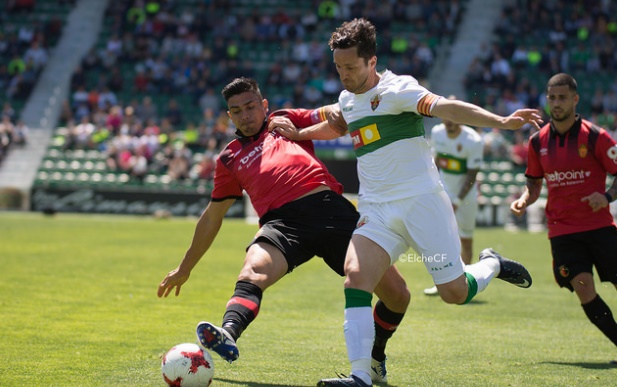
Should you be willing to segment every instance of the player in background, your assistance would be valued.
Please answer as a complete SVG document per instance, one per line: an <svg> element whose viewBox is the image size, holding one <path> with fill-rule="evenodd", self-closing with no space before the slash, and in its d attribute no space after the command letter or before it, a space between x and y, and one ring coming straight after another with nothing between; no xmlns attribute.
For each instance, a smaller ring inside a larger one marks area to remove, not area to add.
<svg viewBox="0 0 617 387"><path fill-rule="evenodd" d="M345 262L345 338L352 371L350 377L320 380L317 386L371 386L371 346L374 338L373 315L371 308L372 294L382 275L412 247L420 256L438 288L440 296L446 303L467 304L477 293L485 289L494 276L520 287L530 287L532 279L527 270L519 263L502 257L491 249L482 250L478 263L465 266L460 257L460 242L454 213L432 157L430 146L424 136L423 116L432 116L475 126L517 129L528 123L537 124L541 118L537 110L521 109L507 117L498 116L472 104L440 97L420 86L414 77L396 75L389 71L376 72L376 29L367 19L355 19L344 23L332 34L329 42L335 65L344 88L339 97L339 108L348 128L319 124L299 130L283 118L275 117L271 125L276 131L296 140L336 138L350 132L357 158L360 185L359 200L360 222L352 237Z"/></svg>
<svg viewBox="0 0 617 387"><path fill-rule="evenodd" d="M431 130L431 142L434 159L440 173L440 177L455 213L461 245L461 257L465 265L471 264L473 251L473 235L476 225L476 219L478 208L476 178L481 166L483 158L483 139L472 127L455 123L446 119L442 119L442 123L434 126ZM425 295L438 295L437 286L433 287L424 290ZM456 100L456 96L451 95L447 99Z"/></svg>
<svg viewBox="0 0 617 387"><path fill-rule="evenodd" d="M166 297L175 289L176 297L196 265L212 244L221 226L224 216L236 199L240 199L245 189L260 219L260 229L246 251L246 256L233 295L227 304L221 328L207 322L200 322L197 327L198 339L203 346L214 351L231 363L240 356L236 342L243 332L259 313L263 292L288 273L315 256L321 256L327 265L339 275L344 275L345 254L359 217L354 205L342 196L342 186L327 170L325 166L315 155L312 141L291 141L277 133L267 131L268 101L263 98L256 81L246 78L237 78L223 88L222 93L228 105L228 114L237 129L238 138L229 143L217 159L211 201L197 222L192 242L180 264L165 277L158 287L158 297ZM375 316L372 376L378 382L386 379L385 361L385 346L405 314L410 296L404 280L394 267L385 273L375 290L379 299L374 310ZM325 120L334 111L330 105L313 110L293 109L275 111L272 115L286 117L300 127L308 126Z"/></svg>
<svg viewBox="0 0 617 387"><path fill-rule="evenodd" d="M512 213L520 217L529 206L535 202L540 195L544 179L547 185L547 203L545 211L553 261L553 273L558 285L575 292L587 317L613 344L617 345L617 325L610 309L595 290L593 272L594 265L601 281L610 282L617 288L617 230L608 206L617 196L617 179L613 179L609 189L605 191L607 173L614 176L617 172L617 144L605 130L582 118L575 110L579 100L576 80L568 74L561 73L549 78L546 89L547 102L551 119L540 131L531 136L529 144L528 164L525 174L527 178L525 192L509 206Z"/></svg>

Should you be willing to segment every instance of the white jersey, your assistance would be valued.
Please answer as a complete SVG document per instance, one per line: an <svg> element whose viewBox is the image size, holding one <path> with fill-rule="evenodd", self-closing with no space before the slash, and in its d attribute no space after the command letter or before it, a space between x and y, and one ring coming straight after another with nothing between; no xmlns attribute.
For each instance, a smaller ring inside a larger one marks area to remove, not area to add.
<svg viewBox="0 0 617 387"><path fill-rule="evenodd" d="M430 145L424 136L423 116L429 116L434 103L440 98L421 86L416 79L410 76L398 76L389 71L385 71L377 85L363 94L354 94L344 90L339 97L339 104L353 142L354 148L358 161L357 167L360 184L359 200L375 203L387 202L443 190L438 171L432 157Z"/></svg>
<svg viewBox="0 0 617 387"><path fill-rule="evenodd" d="M448 137L444 123L434 126L431 132L431 141L436 165L439 167L441 179L450 198L454 199L457 197L466 178L467 170L472 169L480 169L483 157L483 141L481 136L473 129L467 126L461 125L462 129L461 133L454 139ZM475 183L468 196L474 198L477 196L477 191Z"/></svg>

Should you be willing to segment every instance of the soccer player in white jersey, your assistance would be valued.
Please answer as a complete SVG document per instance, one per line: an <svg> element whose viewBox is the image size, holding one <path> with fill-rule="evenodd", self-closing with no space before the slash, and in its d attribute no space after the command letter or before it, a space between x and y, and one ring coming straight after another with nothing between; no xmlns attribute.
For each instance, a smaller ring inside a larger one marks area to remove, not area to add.
<svg viewBox="0 0 617 387"><path fill-rule="evenodd" d="M480 169L483 157L483 139L473 128L444 119L441 124L435 125L431 131L431 143L435 162L439 170L442 182L451 201L456 218L461 245L461 257L465 265L471 264L473 249L473 236L478 208L476 180L477 174ZM437 286L423 290L426 295L438 295ZM449 96L448 99L455 100L456 96Z"/></svg>
<svg viewBox="0 0 617 387"><path fill-rule="evenodd" d="M366 19L355 19L341 25L332 35L329 42L335 65L344 88L339 97L340 119L331 114L328 119L333 128L323 123L299 130L283 118L273 120L269 128L293 139L331 139L350 133L357 157L360 186L358 207L361 216L347 251L345 267L345 338L352 371L349 377L319 380L318 386L371 386L371 367L386 365L373 363L371 356L374 334L374 323L371 307L373 290L385 271L397 260L422 260L438 288L440 296L446 303L465 304L485 288L494 276L521 287L530 287L531 277L522 264L502 257L491 249L482 250L479 263L464 265L460 257L460 242L454 213L432 158L430 146L424 136L423 116L430 116L475 126L517 129L530 122L539 128L540 112L532 109L521 109L506 118L471 104L439 97L420 85L414 77L396 75L389 71L376 72L376 28ZM405 254L412 247L417 255Z"/></svg>

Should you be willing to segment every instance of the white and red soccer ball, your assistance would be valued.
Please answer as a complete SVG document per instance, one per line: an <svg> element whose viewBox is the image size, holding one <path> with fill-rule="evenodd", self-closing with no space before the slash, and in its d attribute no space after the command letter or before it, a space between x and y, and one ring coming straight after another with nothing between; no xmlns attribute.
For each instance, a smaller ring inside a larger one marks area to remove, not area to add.
<svg viewBox="0 0 617 387"><path fill-rule="evenodd" d="M168 351L163 357L161 366L163 379L169 386L176 387L206 387L211 384L214 374L214 367L212 359L209 353L194 343L183 343L175 346Z"/></svg>

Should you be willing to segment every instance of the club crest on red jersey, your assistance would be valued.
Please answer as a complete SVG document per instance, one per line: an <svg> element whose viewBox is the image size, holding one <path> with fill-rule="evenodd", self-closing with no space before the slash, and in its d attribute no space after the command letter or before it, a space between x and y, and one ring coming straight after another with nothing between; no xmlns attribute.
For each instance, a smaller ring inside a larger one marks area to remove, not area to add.
<svg viewBox="0 0 617 387"><path fill-rule="evenodd" d="M382 98L381 95L377 94L372 98L370 102L371 104L371 108L374 112L377 109L380 103Z"/></svg>
<svg viewBox="0 0 617 387"><path fill-rule="evenodd" d="M578 149L578 153L580 158L584 158L587 156L588 150L587 144L581 144Z"/></svg>

